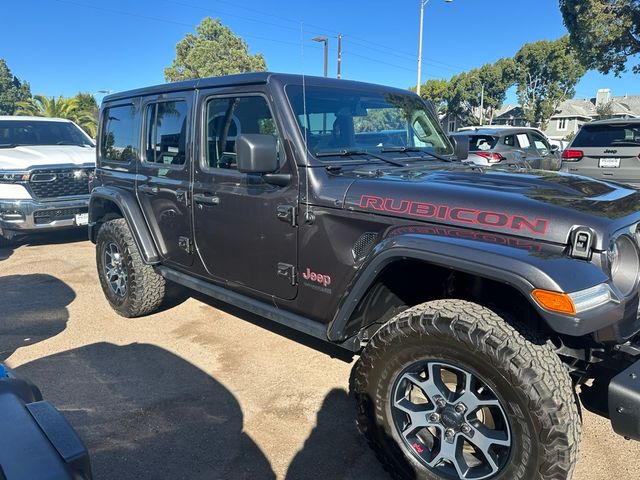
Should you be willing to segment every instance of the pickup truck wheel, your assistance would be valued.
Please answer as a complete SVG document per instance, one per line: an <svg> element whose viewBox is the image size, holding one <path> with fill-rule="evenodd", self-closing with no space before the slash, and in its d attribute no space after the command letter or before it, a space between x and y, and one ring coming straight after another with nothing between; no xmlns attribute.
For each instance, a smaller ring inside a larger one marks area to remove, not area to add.
<svg viewBox="0 0 640 480"><path fill-rule="evenodd" d="M355 368L354 388L358 405L358 425L385 467L397 478L432 480L457 479L520 479L563 480L571 477L577 458L581 424L570 376L558 357L544 341L485 307L463 300L437 300L416 306L394 317L375 334L365 348Z"/></svg>
<svg viewBox="0 0 640 480"><path fill-rule="evenodd" d="M105 222L100 228L97 236L96 247L96 257L98 273L103 292L113 309L119 314L124 317L130 318L147 315L157 310L163 301L165 294L165 279L154 270L151 266L144 263L125 219L120 218Z"/></svg>
<svg viewBox="0 0 640 480"><path fill-rule="evenodd" d="M15 234L11 231L4 231L0 228L0 248L6 248L11 247L15 245Z"/></svg>

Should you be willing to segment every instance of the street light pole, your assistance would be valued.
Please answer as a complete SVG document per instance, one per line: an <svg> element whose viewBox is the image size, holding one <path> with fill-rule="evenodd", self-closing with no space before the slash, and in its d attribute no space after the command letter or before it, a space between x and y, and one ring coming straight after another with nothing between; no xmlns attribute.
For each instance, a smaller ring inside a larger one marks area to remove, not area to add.
<svg viewBox="0 0 640 480"><path fill-rule="evenodd" d="M341 72L342 50L342 34L339 34L337 38L337 78L340 79L341 77Z"/></svg>
<svg viewBox="0 0 640 480"><path fill-rule="evenodd" d="M317 36L319 37L315 37L311 40L318 42L323 42L324 44L324 77L328 77L328 45L329 41L328 37L324 36Z"/></svg>
<svg viewBox="0 0 640 480"><path fill-rule="evenodd" d="M418 56L417 71L417 82L416 93L420 96L421 84L421 76L422 60L423 38L424 11L425 6L429 0L420 0L420 15L419 38Z"/></svg>
<svg viewBox="0 0 640 480"><path fill-rule="evenodd" d="M423 39L424 13L425 6L430 0L420 0L420 15L419 38L418 58L417 67L417 80L416 93L420 96L421 84L421 77L422 61ZM453 0L445 0L445 3L449 3L453 2Z"/></svg>

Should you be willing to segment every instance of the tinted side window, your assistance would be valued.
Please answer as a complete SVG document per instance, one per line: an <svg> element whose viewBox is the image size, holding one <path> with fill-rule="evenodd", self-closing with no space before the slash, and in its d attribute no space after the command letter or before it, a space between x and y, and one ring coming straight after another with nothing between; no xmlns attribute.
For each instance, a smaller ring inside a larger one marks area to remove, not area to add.
<svg viewBox="0 0 640 480"><path fill-rule="evenodd" d="M139 111L133 104L106 108L103 114L103 125L101 143L101 157L105 160L124 162L129 162L137 158L138 150L138 145L136 135L139 118Z"/></svg>
<svg viewBox="0 0 640 480"><path fill-rule="evenodd" d="M538 134L534 133L531 133L532 138L535 148L540 151L547 150L547 152L550 148L544 138Z"/></svg>
<svg viewBox="0 0 640 480"><path fill-rule="evenodd" d="M147 108L145 135L145 158L147 162L165 165L184 165L186 157L186 136L188 107L186 101L168 101L151 104Z"/></svg>
<svg viewBox="0 0 640 480"><path fill-rule="evenodd" d="M207 101L206 106L206 132L207 144L205 148L206 164L209 168L238 169L235 154L235 141L238 135L245 134L268 134L279 138L275 122L265 99L260 96L214 98Z"/></svg>
<svg viewBox="0 0 640 480"><path fill-rule="evenodd" d="M515 146L515 138L513 135L509 135L504 137L503 144L507 146Z"/></svg>

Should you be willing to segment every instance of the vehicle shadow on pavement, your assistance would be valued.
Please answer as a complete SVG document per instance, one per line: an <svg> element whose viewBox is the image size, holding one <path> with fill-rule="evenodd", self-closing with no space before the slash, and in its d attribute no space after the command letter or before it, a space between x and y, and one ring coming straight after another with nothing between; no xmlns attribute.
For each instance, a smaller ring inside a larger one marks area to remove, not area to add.
<svg viewBox="0 0 640 480"><path fill-rule="evenodd" d="M227 303L222 302L195 291L189 289L185 289L189 297L193 298L216 309L236 318L240 321L245 321L295 342L306 346L334 358L347 362L352 362L354 355L352 352L329 342L321 340L278 323Z"/></svg>
<svg viewBox="0 0 640 480"><path fill-rule="evenodd" d="M299 480L313 478L343 480L386 480L390 478L377 460L374 454L369 448L363 436L358 432L355 422L356 409L354 399L344 389L332 389L325 398L321 408L318 412L316 425L304 444L303 448L298 452L289 466L286 476L286 480Z"/></svg>
<svg viewBox="0 0 640 480"><path fill-rule="evenodd" d="M18 237L15 240L9 247L0 248L0 261L8 259L16 250L22 247L38 246L82 242L88 240L88 234L86 229L82 228L70 229L29 235Z"/></svg>
<svg viewBox="0 0 640 480"><path fill-rule="evenodd" d="M42 341L61 333L66 327L68 316L67 307L76 297L75 292L65 283L53 276L44 274L29 274L25 275L16 275L0 276L0 361L6 360L16 349Z"/></svg>
<svg viewBox="0 0 640 480"><path fill-rule="evenodd" d="M38 359L14 370L39 385L45 397L60 409L84 440L90 452L93 472L96 479L138 480L143 479L270 479L275 477L269 461L260 449L243 430L243 414L238 401L226 388L203 371L167 350L148 344L115 345L108 343L99 343Z"/></svg>

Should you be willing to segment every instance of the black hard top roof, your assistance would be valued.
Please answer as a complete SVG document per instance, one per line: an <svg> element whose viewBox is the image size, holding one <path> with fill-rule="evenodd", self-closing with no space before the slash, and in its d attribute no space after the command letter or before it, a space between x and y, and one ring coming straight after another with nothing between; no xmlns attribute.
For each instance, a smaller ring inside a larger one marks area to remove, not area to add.
<svg viewBox="0 0 640 480"><path fill-rule="evenodd" d="M343 88L366 89L378 89L392 90L406 94L411 92L407 90L361 82L348 80L293 74L287 74L268 72L247 73L198 79L152 86L116 93L106 96L102 101L106 103L134 97L165 93L197 89L232 86L266 84L276 83L281 85L294 84L302 85L303 81L308 85L317 85L338 86Z"/></svg>

